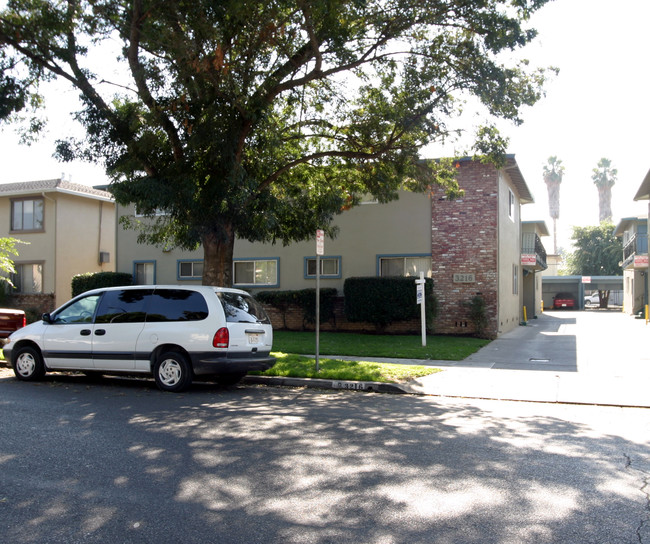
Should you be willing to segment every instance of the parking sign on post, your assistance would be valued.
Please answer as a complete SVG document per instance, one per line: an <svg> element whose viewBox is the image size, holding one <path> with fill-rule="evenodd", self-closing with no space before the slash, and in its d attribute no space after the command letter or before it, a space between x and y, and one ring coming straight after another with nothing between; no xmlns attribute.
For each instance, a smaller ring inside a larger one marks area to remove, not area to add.
<svg viewBox="0 0 650 544"><path fill-rule="evenodd" d="M316 313L315 317L316 321L315 329L316 339L316 347L315 360L316 372L319 372L319 338L320 316L320 256L324 255L324 230L318 229L316 233Z"/></svg>
<svg viewBox="0 0 650 544"><path fill-rule="evenodd" d="M425 285L425 281L423 272L420 272L420 278L417 280L415 280L416 286L416 301L419 306L420 304L421 314L421 326L422 346L425 347L426 345L426 321L425 300L424 295L425 291L424 287Z"/></svg>

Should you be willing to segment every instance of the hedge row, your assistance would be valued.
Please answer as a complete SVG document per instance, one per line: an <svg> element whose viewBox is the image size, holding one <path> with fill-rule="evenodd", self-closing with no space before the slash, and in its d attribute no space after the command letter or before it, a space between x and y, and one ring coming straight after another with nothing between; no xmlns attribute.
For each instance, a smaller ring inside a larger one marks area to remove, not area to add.
<svg viewBox="0 0 650 544"><path fill-rule="evenodd" d="M365 322L373 324L379 329L398 321L405 321L419 317L420 309L416 302L416 291L414 277L357 277L345 279L344 288L344 310L346 319L350 322ZM315 289L309 289L284 291L262 291L256 294L256 298L261 302L277 309L283 316L286 329L286 314L291 305L302 308L304 322L315 323L316 310ZM129 273L103 272L76 275L72 281L72 295L75 296L91 289L132 284L132 277ZM326 322L334 319L334 308L337 290L333 288L320 289L320 322ZM437 311L437 300L433 292L433 281L426 278L425 287L427 322L431 330Z"/></svg>
<svg viewBox="0 0 650 544"><path fill-rule="evenodd" d="M373 324L380 329L394 322L410 320L419 317L420 309L416 302L416 289L414 277L360 277L346 279L344 286L344 310L346 319L350 322L365 322ZM315 288L296 291L262 291L255 296L259 301L275 308L282 314L286 329L286 313L291 305L302 307L304 320L312 324L315 320ZM323 323L334 318L334 301L337 293L335 289L321 289L321 305L320 318ZM427 322L431 330L437 311L437 300L433 292L433 280L427 279L425 283Z"/></svg>
<svg viewBox="0 0 650 544"><path fill-rule="evenodd" d="M100 272L98 273L86 273L77 275L73 277L71 286L73 297L92 289L116 286L132 285L132 275L127 273L111 272Z"/></svg>
<svg viewBox="0 0 650 544"><path fill-rule="evenodd" d="M284 322L284 326L286 329L286 313L291 306L297 306L303 309L303 320L308 323L315 323L316 309L316 290L312 288L308 289L283 291L262 291L256 294L255 298L264 304L274 307L282 314ZM324 288L320 290L320 322L326 322L334 319L334 307L337 290L333 288Z"/></svg>
<svg viewBox="0 0 650 544"><path fill-rule="evenodd" d="M344 284L345 310L346 319L351 322L367 322L375 324L378 328L382 328L394 322L414 319L420 316L420 307L416 303L416 286L414 277L358 277L347 279ZM433 280L425 278L425 306L427 313L427 322L431 327L437 311L437 301L433 292Z"/></svg>

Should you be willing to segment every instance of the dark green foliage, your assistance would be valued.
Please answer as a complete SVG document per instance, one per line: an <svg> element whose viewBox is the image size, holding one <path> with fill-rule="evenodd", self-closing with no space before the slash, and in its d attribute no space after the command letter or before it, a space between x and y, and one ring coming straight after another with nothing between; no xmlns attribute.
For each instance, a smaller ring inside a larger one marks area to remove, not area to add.
<svg viewBox="0 0 650 544"><path fill-rule="evenodd" d="M420 309L416 302L416 290L415 277L358 277L347 279L344 284L345 310L346 319L351 322L366 322L375 324L378 328L382 328L396 321L403 321L416 318L420 315ZM427 279L425 285L425 291L426 303L432 308L427 313L434 317L437 309L437 302L433 293L433 283L432 279Z"/></svg>
<svg viewBox="0 0 650 544"><path fill-rule="evenodd" d="M488 323L486 310L487 306L485 299L479 295L475 295L470 301L466 303L469 311L469 317L474 325L475 336L481 338L483 335Z"/></svg>
<svg viewBox="0 0 650 544"><path fill-rule="evenodd" d="M567 257L567 273L574 275L597 276L604 275L622 275L623 271L619 264L623 254L623 247L621 238L614 235L615 226L608 222L603 222L599 226L573 227L572 241L574 241L575 251Z"/></svg>
<svg viewBox="0 0 650 544"><path fill-rule="evenodd" d="M316 320L316 289L305 289L297 292L303 312L303 319L308 323L313 324ZM333 288L320 288L320 322L323 323L334 319L334 306L337 290Z"/></svg>
<svg viewBox="0 0 650 544"><path fill-rule="evenodd" d="M24 309L26 316L26 322L29 324L40 320L42 315L41 311L37 308L31 307Z"/></svg>
<svg viewBox="0 0 650 544"><path fill-rule="evenodd" d="M101 272L97 273L87 273L74 276L72 280L72 296L74 297L89 290L99 288L117 286L124 286L132 284L132 275L127 273L109 272Z"/></svg>
<svg viewBox="0 0 650 544"><path fill-rule="evenodd" d="M310 289L283 291L263 291L256 294L255 298L264 304L274 307L282 313L284 322L284 328L287 328L286 319L286 314L290 307L294 305L300 307L303 312L303 319L305 323L315 324L316 308L316 290L312 288ZM333 288L322 288L320 291L320 322L326 322L334 319L334 305L337 294L337 290Z"/></svg>
<svg viewBox="0 0 650 544"><path fill-rule="evenodd" d="M519 109L540 99L546 72L499 54L519 50L536 36L527 26L530 16L549 0L449 0L415 1L393 0L321 0L261 2L257 0L170 2L9 0L0 12L0 120L11 120L38 102L39 83L50 78L64 79L81 94L82 107L75 117L87 131L82 138L59 142L57 152L62 160L86 159L103 163L114 180L111 188L119 204L135 204L142 213L163 209L167 214L149 222L123 221L140 231L143 242L193 249L202 244L204 252L204 284L231 285L233 243L236 236L246 240L290 243L311 238L319 227L334 235L333 220L342 209L358 204L362 195L371 194L382 203L395 199L400 187L424 192L432 186L451 197L460 191L452 175L421 160L420 149L463 130L468 124L455 118L465 94L479 99L490 116L520 122ZM506 144L492 128L480 131L477 151L496 160ZM96 51L105 51L109 62L97 62Z"/></svg>

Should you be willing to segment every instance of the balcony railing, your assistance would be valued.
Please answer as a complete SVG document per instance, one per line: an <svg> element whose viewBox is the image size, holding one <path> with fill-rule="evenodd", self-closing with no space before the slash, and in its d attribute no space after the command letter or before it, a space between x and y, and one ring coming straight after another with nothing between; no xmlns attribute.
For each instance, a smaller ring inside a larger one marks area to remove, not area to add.
<svg viewBox="0 0 650 544"><path fill-rule="evenodd" d="M547 270L547 255L544 247L539 237L536 233L523 233L522 238L522 254L536 254L536 264L535 269L540 270Z"/></svg>
<svg viewBox="0 0 650 544"><path fill-rule="evenodd" d="M648 254L648 235L644 233L635 233L630 239L624 247L623 251L624 263L631 257L635 255Z"/></svg>

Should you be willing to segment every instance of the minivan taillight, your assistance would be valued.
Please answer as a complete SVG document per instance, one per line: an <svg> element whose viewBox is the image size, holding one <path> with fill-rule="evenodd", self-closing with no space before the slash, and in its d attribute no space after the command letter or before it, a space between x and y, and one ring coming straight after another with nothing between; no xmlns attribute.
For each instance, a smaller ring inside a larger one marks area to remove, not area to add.
<svg viewBox="0 0 650 544"><path fill-rule="evenodd" d="M229 344L229 330L225 327L221 327L215 334L213 341L213 346L216 348L228 348Z"/></svg>

